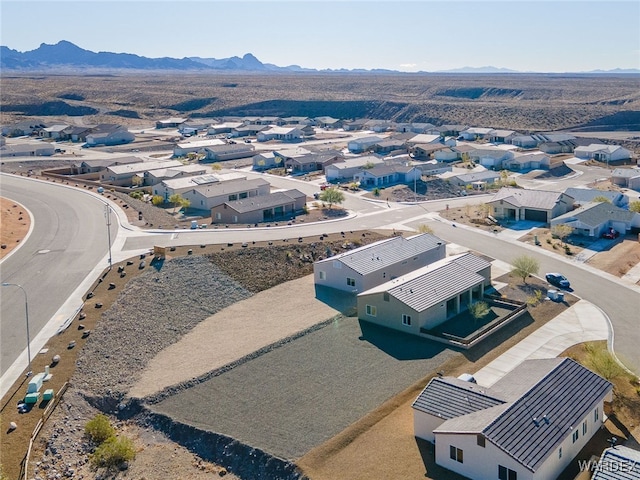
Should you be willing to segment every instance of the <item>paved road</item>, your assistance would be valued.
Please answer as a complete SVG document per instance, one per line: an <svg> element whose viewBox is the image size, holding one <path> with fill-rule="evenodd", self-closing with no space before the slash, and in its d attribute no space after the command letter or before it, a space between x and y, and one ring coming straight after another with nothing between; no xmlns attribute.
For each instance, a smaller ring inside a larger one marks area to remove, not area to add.
<svg viewBox="0 0 640 480"><path fill-rule="evenodd" d="M35 218L32 234L22 246L0 264L0 276L2 282L21 284L26 291L29 307L30 334L32 341L46 324L58 313L62 303L69 298L92 270L104 261L107 250L107 229L104 214L104 205L100 200L81 191L43 182L6 175L0 175L0 195L15 200L29 209ZM0 292L0 375L5 373L26 347L26 330L24 297L17 287L1 287ZM115 218L111 225L112 240L116 235L118 227ZM32 357L38 353L32 347Z"/></svg>

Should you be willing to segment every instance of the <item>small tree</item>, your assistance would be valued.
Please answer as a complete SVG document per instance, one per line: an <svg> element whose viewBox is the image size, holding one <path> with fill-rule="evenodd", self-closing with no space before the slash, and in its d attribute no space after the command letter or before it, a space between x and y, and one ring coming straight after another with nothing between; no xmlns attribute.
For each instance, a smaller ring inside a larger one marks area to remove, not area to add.
<svg viewBox="0 0 640 480"><path fill-rule="evenodd" d="M211 165L211 168L215 171L223 170L222 169L222 165L219 163L215 163Z"/></svg>
<svg viewBox="0 0 640 480"><path fill-rule="evenodd" d="M173 204L174 212L175 214L175 209L179 206L181 209L184 205L183 204L185 200L180 194L174 194L169 197L169 203Z"/></svg>
<svg viewBox="0 0 640 480"><path fill-rule="evenodd" d="M85 432L97 445L102 443L114 435L115 429L111 425L108 417L103 414L97 414L93 419L89 420L85 426Z"/></svg>
<svg viewBox="0 0 640 480"><path fill-rule="evenodd" d="M573 232L573 227L566 224L558 224L551 227L551 231L552 235L560 239L563 244L565 243L565 239Z"/></svg>
<svg viewBox="0 0 640 480"><path fill-rule="evenodd" d="M184 208L185 210L190 207L191 203L190 200L183 198L181 198L180 203L181 208Z"/></svg>
<svg viewBox="0 0 640 480"><path fill-rule="evenodd" d="M125 462L135 459L135 448L132 440L126 437L119 437L111 436L99 446L96 449L91 458L93 465L97 467L105 467L109 468L118 466Z"/></svg>
<svg viewBox="0 0 640 480"><path fill-rule="evenodd" d="M625 371L605 346L599 346L592 343L588 343L584 346L587 353L586 363L588 367L607 380L609 380L624 375Z"/></svg>
<svg viewBox="0 0 640 480"><path fill-rule="evenodd" d="M323 191L320 196L320 200L329 204L329 208L332 208L332 204L341 204L345 199L344 193L334 187L328 188Z"/></svg>
<svg viewBox="0 0 640 480"><path fill-rule="evenodd" d="M152 198L152 203L154 206L158 206L164 203L164 199L162 196L158 195L154 195Z"/></svg>
<svg viewBox="0 0 640 480"><path fill-rule="evenodd" d="M633 201L629 203L629 211L632 212L636 213L640 213L640 200L636 200L638 201Z"/></svg>
<svg viewBox="0 0 640 480"><path fill-rule="evenodd" d="M508 170L501 170L500 175L501 184L506 186L510 173Z"/></svg>
<svg viewBox="0 0 640 480"><path fill-rule="evenodd" d="M419 233L426 233L433 234L434 232L431 226L424 224L420 224L417 229Z"/></svg>
<svg viewBox="0 0 640 480"><path fill-rule="evenodd" d="M512 261L512 271L511 273L521 278L522 278L524 284L526 284L526 280L528 276L533 274L537 274L539 270L539 264L538 260L530 256L526 255L521 256L517 257Z"/></svg>
<svg viewBox="0 0 640 480"><path fill-rule="evenodd" d="M377 187L375 188L374 188L372 192L375 197L379 197L381 192L379 188Z"/></svg>
<svg viewBox="0 0 640 480"><path fill-rule="evenodd" d="M134 187L138 187L142 185L144 182L144 178L140 176L136 175L134 175L131 180L132 184Z"/></svg>
<svg viewBox="0 0 640 480"><path fill-rule="evenodd" d="M375 164L373 162L369 161L362 166L362 169L367 170L367 169L371 169L375 167Z"/></svg>
<svg viewBox="0 0 640 480"><path fill-rule="evenodd" d="M602 195L600 195L595 197L591 200L594 202L605 203L612 203L610 199Z"/></svg>

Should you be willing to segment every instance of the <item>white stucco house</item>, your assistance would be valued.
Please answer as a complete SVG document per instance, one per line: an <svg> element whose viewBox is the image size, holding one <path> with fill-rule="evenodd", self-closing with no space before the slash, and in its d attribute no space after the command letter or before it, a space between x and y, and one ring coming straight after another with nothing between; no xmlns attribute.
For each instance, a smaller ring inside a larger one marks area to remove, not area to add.
<svg viewBox="0 0 640 480"><path fill-rule="evenodd" d="M437 377L431 380L413 403L415 436L435 444L435 461L439 465L473 480L544 480L557 478L604 423L604 403L612 400L612 384L606 380L569 358L527 359L490 387L483 386L450 377Z"/></svg>
<svg viewBox="0 0 640 480"><path fill-rule="evenodd" d="M589 237L598 238L604 233L612 229L623 235L630 232L633 227L640 227L640 214L623 209L607 202L589 202L572 211L551 219L550 224L552 226L563 224L572 227L575 234Z"/></svg>
<svg viewBox="0 0 640 480"><path fill-rule="evenodd" d="M497 192L487 204L492 207L492 213L495 218L514 221L527 220L549 223L551 219L573 210L574 198L561 192L521 189L504 187Z"/></svg>
<svg viewBox="0 0 640 480"><path fill-rule="evenodd" d="M348 142L347 146L348 150L352 153L361 153L381 142L385 139L378 136L370 136L354 139Z"/></svg>
<svg viewBox="0 0 640 480"><path fill-rule="evenodd" d="M415 166L395 165L381 165L375 167L357 172L353 177L355 181L359 182L361 187L366 188L370 188L400 184L407 184L419 180L421 176L421 170Z"/></svg>
<svg viewBox="0 0 640 480"><path fill-rule="evenodd" d="M425 233L406 238L399 235L335 255L318 261L314 263L314 281L316 286L328 287L352 293L364 292L393 278L401 276L413 270L435 262L445 257L446 253L446 247L444 241L433 235Z"/></svg>
<svg viewBox="0 0 640 480"><path fill-rule="evenodd" d="M326 166L324 170L327 181L331 182L336 181L341 181L345 180L349 181L353 180L355 174L366 168L377 166L384 164L384 160L380 157L375 155L367 155L364 156L349 158L341 162L337 162L330 165Z"/></svg>
<svg viewBox="0 0 640 480"><path fill-rule="evenodd" d="M257 139L259 142L263 142L271 140L277 140L287 142L299 141L302 137L303 133L301 129L297 127L271 126L270 128L257 133Z"/></svg>
<svg viewBox="0 0 640 480"><path fill-rule="evenodd" d="M615 145L597 144L591 144L587 146L579 146L574 149L574 156L581 159L593 159L599 161L604 161L608 162L629 159L631 155L630 151L620 146Z"/></svg>
<svg viewBox="0 0 640 480"><path fill-rule="evenodd" d="M616 168L612 173L611 178L611 182L616 185L638 191L640 191L640 168Z"/></svg>

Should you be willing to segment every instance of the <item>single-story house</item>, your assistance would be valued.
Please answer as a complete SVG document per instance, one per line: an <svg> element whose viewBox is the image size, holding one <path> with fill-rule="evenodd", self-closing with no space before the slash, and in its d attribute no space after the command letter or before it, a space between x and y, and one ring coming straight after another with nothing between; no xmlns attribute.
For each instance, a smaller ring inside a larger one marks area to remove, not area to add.
<svg viewBox="0 0 640 480"><path fill-rule="evenodd" d="M461 159L461 154L457 151L450 147L447 147L437 150L433 153L433 158L440 162L454 162Z"/></svg>
<svg viewBox="0 0 640 480"><path fill-rule="evenodd" d="M244 125L244 124L240 126L232 129L232 130L228 135L235 138L237 137L256 136L260 132L269 128L269 127L265 125L250 124Z"/></svg>
<svg viewBox="0 0 640 480"><path fill-rule="evenodd" d="M303 135L303 133L301 129L297 127L290 127L272 126L269 128L261 131L257 133L257 140L261 142L272 140L284 141L287 142L300 141Z"/></svg>
<svg viewBox="0 0 640 480"><path fill-rule="evenodd" d="M492 128L474 127L471 127L459 132L459 137L465 140L476 140L488 138L493 130Z"/></svg>
<svg viewBox="0 0 640 480"><path fill-rule="evenodd" d="M608 199L611 204L623 208L629 203L629 198L621 192L613 191L607 191L585 188L568 188L563 192L574 198L574 205L580 206L587 203L592 202L594 198L601 197ZM637 173L640 174L640 169Z"/></svg>
<svg viewBox="0 0 640 480"><path fill-rule="evenodd" d="M129 143L135 140L135 135L129 132L127 128L124 126L116 124L101 124L94 128L91 132L86 135L86 142L84 146L91 146L104 145L109 146Z"/></svg>
<svg viewBox="0 0 640 480"><path fill-rule="evenodd" d="M400 139L387 139L374 144L373 149L374 152L381 155L388 155L392 153L398 154L403 153L407 153L406 142Z"/></svg>
<svg viewBox="0 0 640 480"><path fill-rule="evenodd" d="M415 166L420 169L423 175L429 176L433 176L441 174L452 171L452 166L448 163L435 160L431 160L415 165Z"/></svg>
<svg viewBox="0 0 640 480"><path fill-rule="evenodd" d="M0 158L15 157L51 156L55 154L55 146L49 143L39 141L41 142L33 143L7 144L0 147Z"/></svg>
<svg viewBox="0 0 640 480"><path fill-rule="evenodd" d="M621 445L615 445L604 450L597 464L592 466L594 473L590 480L640 480L640 451Z"/></svg>
<svg viewBox="0 0 640 480"><path fill-rule="evenodd" d="M487 170L483 171L462 174L453 176L449 178L450 182L456 185L466 187L470 185L479 190L483 189L486 185L496 183L500 178L500 172Z"/></svg>
<svg viewBox="0 0 640 480"><path fill-rule="evenodd" d="M208 130L208 135L213 135L231 133L231 131L244 125L242 122L224 122L226 123L215 124L210 126Z"/></svg>
<svg viewBox="0 0 640 480"><path fill-rule="evenodd" d="M384 163L384 160L378 156L374 155L367 155L353 158L349 158L341 162L337 162L325 167L324 171L325 171L326 180L330 182L335 181L351 181L356 173L364 169L373 167Z"/></svg>
<svg viewBox="0 0 640 480"><path fill-rule="evenodd" d="M86 142L86 137L91 133L92 127L84 126L69 126L64 131L64 136L66 140L70 140L73 142Z"/></svg>
<svg viewBox="0 0 640 480"><path fill-rule="evenodd" d="M512 137L510 143L515 146L522 148L535 148L544 143L563 142L575 139L575 137L571 135L562 133L546 133L544 134L538 133L528 135L518 134ZM551 151L546 153L552 153Z"/></svg>
<svg viewBox="0 0 640 480"><path fill-rule="evenodd" d="M312 121L309 117L301 116L292 116L288 117L285 117L281 119L283 120L285 125L293 125L310 126L314 124L313 119Z"/></svg>
<svg viewBox="0 0 640 480"><path fill-rule="evenodd" d="M495 218L517 221L524 220L528 220L549 223L554 218L573 210L574 198L561 192L522 189L502 187L488 203L492 209L492 213Z"/></svg>
<svg viewBox="0 0 640 480"><path fill-rule="evenodd" d="M155 185L152 190L153 195L159 195L168 200L169 197L175 194L182 194L195 188L219 182L223 182L233 180L246 180L246 175L239 172L228 172L226 173L210 173L202 175L175 178L162 181L159 185Z"/></svg>
<svg viewBox="0 0 640 480"><path fill-rule="evenodd" d="M15 123L10 125L6 125L2 126L1 131L2 135L8 137L29 136L38 131L47 127L45 123L40 122L36 120L31 120L29 121L24 121Z"/></svg>
<svg viewBox="0 0 640 480"><path fill-rule="evenodd" d="M469 128L467 125L455 124L446 124L436 128L440 135L444 137L449 136L453 136L458 137L462 131L464 131Z"/></svg>
<svg viewBox="0 0 640 480"><path fill-rule="evenodd" d="M286 148L270 152L260 152L253 156L253 169L260 171L275 168L283 168L287 160L309 154L313 152L302 147L298 147L296 148Z"/></svg>
<svg viewBox="0 0 640 480"><path fill-rule="evenodd" d="M285 124L284 120L280 117L274 116L263 116L259 117L255 117L250 119L248 123L259 125L271 126L275 125L278 126Z"/></svg>
<svg viewBox="0 0 640 480"><path fill-rule="evenodd" d="M39 131L39 135L45 138L49 138L57 140L63 140L67 138L65 132L70 126L66 124L56 124L49 127L44 128Z"/></svg>
<svg viewBox="0 0 640 480"><path fill-rule="evenodd" d="M623 147L615 145L609 145L593 143L587 146L580 146L574 149L574 156L581 159L593 159L599 161L604 161L608 162L626 160L631 157L631 152Z"/></svg>
<svg viewBox="0 0 640 480"><path fill-rule="evenodd" d="M416 123L396 123L395 130L397 132L409 132L419 134L430 133L439 134L436 127L430 123L426 123L418 122Z"/></svg>
<svg viewBox="0 0 640 480"><path fill-rule="evenodd" d="M359 182L361 187L366 188L383 187L399 184L408 184L420 179L422 171L418 168L414 166L398 165L380 165L369 169L361 170L353 175L354 181Z"/></svg>
<svg viewBox="0 0 640 480"><path fill-rule="evenodd" d="M224 202L224 203L211 209L212 223L218 223L234 224L241 223L250 224L290 219L303 212L306 202L306 195L297 189L285 190L264 195Z"/></svg>
<svg viewBox="0 0 640 480"><path fill-rule="evenodd" d="M498 148L475 148L467 153L469 158L476 163L478 163L486 168L501 169L503 162L508 161L514 158L514 153L511 151Z"/></svg>
<svg viewBox="0 0 640 480"><path fill-rule="evenodd" d="M357 299L357 310L359 319L404 332L417 335L436 327L447 320L467 309L470 304L483 298L485 287L490 286L491 272L491 263L470 253L465 253L444 258L418 268L358 294Z"/></svg>
<svg viewBox="0 0 640 480"><path fill-rule="evenodd" d="M171 128L178 128L182 124L188 121L188 118L176 117L172 117L160 120L156 122L156 129Z"/></svg>
<svg viewBox="0 0 640 480"><path fill-rule="evenodd" d="M591 202L583 205L577 209L551 219L550 224L552 226L561 224L570 226L574 229L573 233L589 237L598 238L604 233L612 229L623 235L629 232L632 227L640 227L640 214L626 210L606 202Z"/></svg>
<svg viewBox="0 0 640 480"><path fill-rule="evenodd" d="M208 139L204 140L200 140L189 142L185 142L177 143L173 150L173 157L181 157L186 155L189 153L197 153L195 154L206 153L205 149L209 147L217 146L222 145L226 145L224 141L220 139Z"/></svg>
<svg viewBox="0 0 640 480"><path fill-rule="evenodd" d="M342 128L343 122L342 120L327 116L321 116L314 119L316 126L327 129L337 129Z"/></svg>
<svg viewBox="0 0 640 480"><path fill-rule="evenodd" d="M348 121L344 121L342 126L345 131L354 131L361 130L365 129L365 127L369 119L354 119L356 120Z"/></svg>
<svg viewBox="0 0 640 480"><path fill-rule="evenodd" d="M438 143L431 144L417 144L412 147L410 151L413 157L417 160L429 160L435 157L435 153L441 150L447 150L451 153L454 153L450 148L445 145ZM454 157L454 159L457 158L457 154L453 155L448 155Z"/></svg>
<svg viewBox="0 0 640 480"><path fill-rule="evenodd" d="M141 162L141 158L131 156L103 159L91 159L75 162L72 168L74 174L78 174L97 173L104 170L108 167L118 165L137 163Z"/></svg>
<svg viewBox="0 0 640 480"><path fill-rule="evenodd" d="M348 150L352 153L361 153L371 148L378 143L384 140L382 137L374 136L365 137L354 139L348 142L347 146Z"/></svg>
<svg viewBox="0 0 640 480"><path fill-rule="evenodd" d="M147 171L167 168L180 167L184 165L178 160L157 160L159 161L142 162L113 165L109 166L100 173L100 182L111 185L128 186L132 185L132 178L138 174L142 174Z"/></svg>
<svg viewBox="0 0 640 480"><path fill-rule="evenodd" d="M285 168L293 174L298 174L317 171L323 171L325 167L332 164L343 160L343 157L341 153L337 151L325 151L327 152L310 153L292 157L286 158L284 164L285 164Z"/></svg>
<svg viewBox="0 0 640 480"><path fill-rule="evenodd" d="M548 169L550 164L550 156L544 153L527 153L523 154L515 153L513 158L502 161L502 168L514 171L525 171L535 169Z"/></svg>
<svg viewBox="0 0 640 480"><path fill-rule="evenodd" d="M411 146L424 145L441 144L442 137L438 134L418 134L407 140L407 144Z"/></svg>
<svg viewBox="0 0 640 480"><path fill-rule="evenodd" d="M489 388L452 377L437 377L431 380L413 403L415 436L435 444L435 463L470 479L529 480L544 480L557 478L601 427L604 421L604 403L612 401L612 384L570 358L526 359Z"/></svg>
<svg viewBox="0 0 640 480"><path fill-rule="evenodd" d="M616 185L638 191L640 191L640 168L617 168L612 172L611 177L611 182Z"/></svg>
<svg viewBox="0 0 640 480"><path fill-rule="evenodd" d="M255 151L254 145L242 143L236 144L228 144L209 146L204 149L206 155L205 160L212 162L231 160L250 157L254 155Z"/></svg>
<svg viewBox="0 0 640 480"><path fill-rule="evenodd" d="M208 132L209 127L211 126L211 122L204 120L200 119L197 121L188 121L181 124L178 128L178 132L185 136L192 135L196 135L201 132L206 131Z"/></svg>
<svg viewBox="0 0 640 480"><path fill-rule="evenodd" d="M494 129L489 132L488 137L489 142L494 143L506 143L510 144L513 138L519 134L517 132L510 130L506 130Z"/></svg>
<svg viewBox="0 0 640 480"><path fill-rule="evenodd" d="M183 165L174 167L154 169L155 170L149 170L137 175L143 177L143 185L149 186L153 186L158 184L165 180L182 177L186 177L206 174L211 170L207 167L196 164L191 164L189 165Z"/></svg>
<svg viewBox="0 0 640 480"><path fill-rule="evenodd" d="M191 202L191 207L200 210L210 210L226 202L267 195L270 193L270 183L260 177L255 179L235 179L224 181L220 181L195 187L182 193L183 197Z"/></svg>
<svg viewBox="0 0 640 480"><path fill-rule="evenodd" d="M382 120L372 119L374 120L369 120L365 123L364 130L370 130L374 132L379 133L385 132L392 128L393 122L386 120Z"/></svg>
<svg viewBox="0 0 640 480"><path fill-rule="evenodd" d="M444 241L433 235L425 233L405 238L401 236L395 236L314 262L314 279L316 286L323 286L354 293L362 292L424 266L444 258L446 254L446 247Z"/></svg>

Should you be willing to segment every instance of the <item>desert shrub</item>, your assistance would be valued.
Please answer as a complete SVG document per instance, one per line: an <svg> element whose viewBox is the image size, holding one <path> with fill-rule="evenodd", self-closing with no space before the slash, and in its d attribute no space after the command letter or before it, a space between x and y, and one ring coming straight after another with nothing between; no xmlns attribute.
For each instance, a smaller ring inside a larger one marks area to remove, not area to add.
<svg viewBox="0 0 640 480"><path fill-rule="evenodd" d="M526 284L526 280L528 276L533 274L537 274L539 270L539 264L538 260L532 257L526 255L522 255L512 260L512 273L518 277L522 278L524 284Z"/></svg>
<svg viewBox="0 0 640 480"><path fill-rule="evenodd" d="M547 244L551 244L552 242L550 238L547 238L546 241Z"/></svg>
<svg viewBox="0 0 640 480"><path fill-rule="evenodd" d="M104 442L115 434L115 429L111 425L108 417L103 414L97 414L93 419L89 420L85 426L85 432L95 443L100 444Z"/></svg>
<svg viewBox="0 0 640 480"><path fill-rule="evenodd" d="M134 191L136 192L131 192L129 195L130 197L135 199L140 200L143 198L143 193L138 191Z"/></svg>
<svg viewBox="0 0 640 480"><path fill-rule="evenodd" d="M481 301L468 305L468 309L470 313L476 321L485 317L489 313L491 309L489 305L486 302Z"/></svg>
<svg viewBox="0 0 640 480"><path fill-rule="evenodd" d="M380 189L377 187L373 189L373 192L372 192L375 197L379 197L380 195Z"/></svg>
<svg viewBox="0 0 640 480"><path fill-rule="evenodd" d="M118 437L112 436L102 443L95 451L91 458L93 465L97 467L116 467L127 461L132 461L135 457L135 448L132 440L126 437Z"/></svg>
<svg viewBox="0 0 640 480"><path fill-rule="evenodd" d="M432 234L434 233L433 228L428 225L424 224L420 224L418 227L418 232L421 233L427 233Z"/></svg>
<svg viewBox="0 0 640 480"><path fill-rule="evenodd" d="M543 295L541 290L535 290L534 294L528 297L526 301L527 305L528 305L533 307L539 304L542 300Z"/></svg>
<svg viewBox="0 0 640 480"><path fill-rule="evenodd" d="M158 195L154 195L152 198L152 203L154 206L158 206L164 203L164 199L162 196Z"/></svg>
<svg viewBox="0 0 640 480"><path fill-rule="evenodd" d="M607 349L605 346L599 346L592 343L588 343L584 345L587 353L587 358L586 360L587 366L600 376L608 380L622 376L626 374L624 369Z"/></svg>

